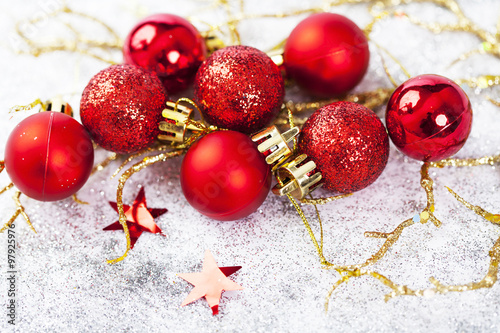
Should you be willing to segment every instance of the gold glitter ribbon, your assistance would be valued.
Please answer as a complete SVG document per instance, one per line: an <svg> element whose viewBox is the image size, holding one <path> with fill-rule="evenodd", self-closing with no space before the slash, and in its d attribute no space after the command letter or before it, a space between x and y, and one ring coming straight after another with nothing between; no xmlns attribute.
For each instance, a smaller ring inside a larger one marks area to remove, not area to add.
<svg viewBox="0 0 500 333"><path fill-rule="evenodd" d="M123 228L125 235L127 244L125 252L119 257L111 260L107 260L108 263L113 264L121 261L126 258L130 249L130 235L127 224L127 218L124 211L123 204L123 189L127 180L134 174L147 167L159 162L163 162L167 160L181 155L185 153L185 149L181 149L175 151L167 152L154 156L146 157L141 161L135 164L124 172L120 177L117 189L117 207L119 215L119 221Z"/></svg>
<svg viewBox="0 0 500 333"><path fill-rule="evenodd" d="M24 206L21 204L20 199L21 192L17 191L14 196L13 198L17 208L15 212L9 220L0 230L0 233L4 232L4 231L10 227L12 223L16 220L19 215L22 215L25 220L33 231L37 233L28 215L26 214ZM12 183L10 184L0 191L0 194L4 193L8 189L12 188L13 184Z"/></svg>
<svg viewBox="0 0 500 333"><path fill-rule="evenodd" d="M16 219L21 214L32 230L36 233L36 231L30 220L29 216L26 214L24 206L21 204L20 199L21 192L17 191L14 196L13 199L17 207L15 212L8 221L4 225L0 230L0 234L1 233L10 227L10 226ZM10 183L2 189L0 191L0 195L13 188L14 184ZM5 163L2 159L0 162L0 174L5 168Z"/></svg>
<svg viewBox="0 0 500 333"><path fill-rule="evenodd" d="M116 153L111 153L106 159L99 163L95 165L94 166L91 172L91 175L95 174L96 172L101 171L106 167L113 161L117 159L120 155Z"/></svg>

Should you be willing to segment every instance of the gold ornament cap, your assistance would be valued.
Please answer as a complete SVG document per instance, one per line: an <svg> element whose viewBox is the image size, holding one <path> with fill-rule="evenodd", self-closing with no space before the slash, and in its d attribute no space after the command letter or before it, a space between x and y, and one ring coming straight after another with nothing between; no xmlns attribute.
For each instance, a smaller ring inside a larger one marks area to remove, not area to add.
<svg viewBox="0 0 500 333"><path fill-rule="evenodd" d="M306 154L302 154L291 161L278 168L277 172L277 176L282 180L282 184L279 183L273 187L272 192L277 195L283 196L288 194L297 199L302 199L309 193L322 186L322 175L316 168L316 164Z"/></svg>
<svg viewBox="0 0 500 333"><path fill-rule="evenodd" d="M71 106L67 103L60 97L55 97L43 103L42 109L45 111L49 111L60 112L70 116L73 117L73 111Z"/></svg>
<svg viewBox="0 0 500 333"><path fill-rule="evenodd" d="M210 32L207 32L203 37L205 41L205 44L207 48L207 51L209 55L216 51L225 47L226 46L222 40L214 34Z"/></svg>
<svg viewBox="0 0 500 333"><path fill-rule="evenodd" d="M251 140L258 144L258 150L265 155L266 163L272 166L273 173L281 165L292 155L292 151L288 145L291 140L298 135L300 131L298 127L294 127L282 134L279 131L275 126L271 126L252 136Z"/></svg>
<svg viewBox="0 0 500 333"><path fill-rule="evenodd" d="M162 111L162 115L166 120L159 123L159 128L163 133L158 135L158 139L164 141L169 141L173 143L180 143L184 142L185 137L187 129L194 130L200 130L195 126L187 125L188 120L192 119L193 114L193 110L183 105L181 105L171 101L166 102L166 108Z"/></svg>

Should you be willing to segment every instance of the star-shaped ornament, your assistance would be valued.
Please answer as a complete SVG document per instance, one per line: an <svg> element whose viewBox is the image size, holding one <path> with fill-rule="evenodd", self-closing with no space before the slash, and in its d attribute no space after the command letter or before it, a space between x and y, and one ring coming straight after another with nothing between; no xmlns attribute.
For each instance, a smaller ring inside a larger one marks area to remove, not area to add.
<svg viewBox="0 0 500 333"><path fill-rule="evenodd" d="M181 278L189 282L195 286L180 306L184 306L200 298L205 297L214 315L218 314L218 308L222 292L222 291L239 290L245 289L227 277L242 268L240 266L222 267L218 267L216 262L210 251L206 249L205 253L202 272L192 273L186 273L178 274Z"/></svg>
<svg viewBox="0 0 500 333"><path fill-rule="evenodd" d="M127 220L127 225L129 230L131 243L131 248L133 248L135 243L141 235L144 230L151 233L159 233L163 235L161 230L153 220L168 211L167 209L161 208L148 208L147 205L143 186L137 195L132 205L133 206L123 205L123 206ZM104 228L103 230L123 230L123 228L119 221L117 221L112 224ZM117 202L109 202L109 203L118 214Z"/></svg>

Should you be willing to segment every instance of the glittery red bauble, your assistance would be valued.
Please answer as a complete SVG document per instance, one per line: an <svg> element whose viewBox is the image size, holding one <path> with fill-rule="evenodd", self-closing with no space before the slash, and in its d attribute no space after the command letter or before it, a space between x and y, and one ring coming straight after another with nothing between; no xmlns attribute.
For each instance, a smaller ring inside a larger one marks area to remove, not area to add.
<svg viewBox="0 0 500 333"><path fill-rule="evenodd" d="M361 29L352 21L341 15L329 13L318 13L310 16L299 23L291 33L287 40L284 51L284 63L287 74L294 79L303 88L315 95L329 97L346 93L360 82L367 70L370 56L367 39Z"/></svg>
<svg viewBox="0 0 500 333"><path fill-rule="evenodd" d="M201 213L213 219L224 221L244 218L256 210L266 198L271 186L271 173L270 168L266 163L263 155L259 153L255 144L244 134L233 131L220 131L211 133L201 138L190 147L182 162L180 178L183 192L188 202Z"/></svg>
<svg viewBox="0 0 500 333"><path fill-rule="evenodd" d="M266 54L254 48L245 46L230 46L215 52L202 64L196 76L195 83L195 96L200 106L204 117L212 125L249 134L257 131L268 125L277 115L284 99L284 83L278 67Z"/></svg>
<svg viewBox="0 0 500 333"><path fill-rule="evenodd" d="M156 14L145 18L134 27L126 38L123 48L124 62L130 64L139 66L157 74L169 94L175 93L185 89L193 80L197 70L206 57L206 49L205 42L196 28L184 18L170 14Z"/></svg>
<svg viewBox="0 0 500 333"><path fill-rule="evenodd" d="M167 96L165 90L157 76L148 72L142 68L130 65L114 65L100 72L93 77L83 92L80 107L80 114L83 125L89 130L95 142L105 149L120 153L131 153L149 147L155 140L159 132L159 123L162 119L162 111L165 107Z"/></svg>
<svg viewBox="0 0 500 333"><path fill-rule="evenodd" d="M324 188L337 192L346 193L361 190L374 182L385 168L389 154L389 140L383 124L373 111L359 104L348 102L336 102L321 108L313 113L303 126L300 136L298 145L300 152L308 155L316 164L324 179Z"/></svg>
<svg viewBox="0 0 500 333"><path fill-rule="evenodd" d="M21 121L14 129L7 140L5 154L5 167L11 180L20 191L31 198L42 201L52 201L64 199L77 192L85 183L90 175L93 166L94 154L91 138L83 126L71 117L62 113L48 111L35 114Z"/></svg>
<svg viewBox="0 0 500 333"><path fill-rule="evenodd" d="M472 111L470 102L466 94L457 84L442 76L429 74L415 77L405 82L394 91L388 103L386 113L386 123L389 134L393 142L399 150L408 156L421 161L438 161L449 157L456 153L465 143L471 130L472 120Z"/></svg>

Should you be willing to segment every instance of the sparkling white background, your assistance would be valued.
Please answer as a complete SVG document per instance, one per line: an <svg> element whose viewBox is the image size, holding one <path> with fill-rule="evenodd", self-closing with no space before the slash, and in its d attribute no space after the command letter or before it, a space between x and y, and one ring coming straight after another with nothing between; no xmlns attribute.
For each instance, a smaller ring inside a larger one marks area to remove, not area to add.
<svg viewBox="0 0 500 333"><path fill-rule="evenodd" d="M115 201L117 180L110 177L118 163L93 176L79 193L80 198L89 202L88 206L78 205L70 199L54 203L41 203L22 196L22 201L38 232L34 234L20 217L17 221L17 332L89 332L122 331L130 332L191 331L224 332L333 331L337 332L390 331L432 332L478 331L500 331L500 284L488 289L423 298L403 296L384 303L384 295L390 290L369 277L354 279L335 290L327 314L323 306L327 291L340 276L322 269L310 239L301 221L287 200L270 195L259 211L240 221L219 222L203 217L187 204L181 193L178 176L180 164L179 160L153 166L132 177L125 188L124 203L131 203L141 186L145 187L148 206L170 210L156 221L167 237L144 233L124 262L110 266L105 261L120 255L126 246L122 232L105 232L101 229L118 219L107 200ZM486 273L489 261L488 252L500 234L500 229L480 218L456 202L443 186L448 185L471 202L495 213L500 212L499 190L500 178L496 167L430 169L435 183L436 215L443 223L442 227L418 224L407 229L385 258L372 268L397 282L416 288L430 287L429 277L433 276L445 284L460 284L480 280ZM392 231L399 223L425 208L425 194L419 186L419 163L407 159L392 147L387 169L374 184L346 199L321 207L325 231L325 252L328 259L338 264L362 263L377 250L383 240L363 238L364 231ZM2 0L0 4L0 142L5 142L9 131L28 114L8 114L10 106L63 95L78 113L80 94L90 78L108 65L86 56L61 52L34 57L16 54L15 22L44 14L44 8L59 4L56 0L9 2ZM500 74L500 60L484 54L450 65L462 53L479 47L479 40L470 34L453 32L435 35L401 18L388 18L376 25L370 38L391 52L413 74L435 73L457 79L486 74ZM204 1L148 1L91 0L83 2L71 1L69 7L95 16L112 26L123 39L136 21L149 14L167 12L220 24L225 17L224 11ZM219 316L213 316L204 300L179 308L192 286L178 277L176 273L200 271L205 249L210 249L220 266L243 265L232 278L246 289L222 294ZM472 135L457 157L477 157L500 154L499 109L485 99L486 95L499 99L498 90L474 91L464 86L471 99L474 111ZM284 19L248 20L239 25L243 43L265 50L284 39L303 16ZM459 1L466 14L483 28L494 31L500 11L500 2L493 0ZM372 41L370 45L372 56L368 73L355 92L391 86L383 71L380 54ZM273 13L322 5L320 1L288 1L286 5L259 0L246 2L246 13ZM414 3L400 9L427 21L453 22L454 16L432 4ZM334 12L343 13L363 27L371 20L365 5L347 5L333 8ZM0 284L0 332L11 331L6 315L7 281L2 278ZM53 27L54 19L49 19L45 25L35 27L32 38L45 40L61 30ZM10 192L1 196L0 213L2 223L6 222L15 209ZM0 268L2 277L6 277L7 237L0 234ZM102 35L93 24L76 20L72 23L96 40ZM388 66L400 83L406 78L389 58ZM295 89L286 98L305 99ZM4 172L0 177L0 186L10 183ZM102 160L107 153L98 149L95 160ZM306 213L313 218L313 209L305 207ZM195 23L201 31L206 25ZM112 55L119 62L121 54ZM0 143L1 157L5 147Z"/></svg>

